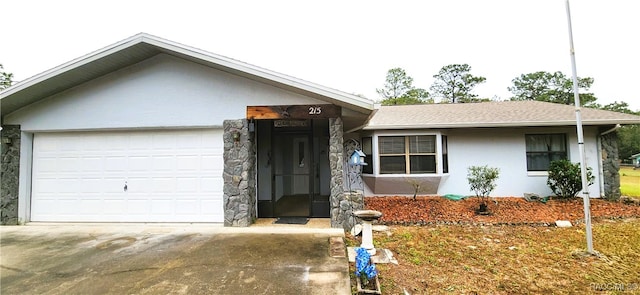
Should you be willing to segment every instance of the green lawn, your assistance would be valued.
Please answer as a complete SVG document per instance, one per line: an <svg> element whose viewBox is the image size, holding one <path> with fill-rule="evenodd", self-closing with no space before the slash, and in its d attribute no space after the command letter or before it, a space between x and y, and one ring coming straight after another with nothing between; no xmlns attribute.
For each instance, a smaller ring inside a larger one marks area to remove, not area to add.
<svg viewBox="0 0 640 295"><path fill-rule="evenodd" d="M636 197L640 197L640 169L633 170L633 167L620 167L620 173L621 191L622 195Z"/></svg>

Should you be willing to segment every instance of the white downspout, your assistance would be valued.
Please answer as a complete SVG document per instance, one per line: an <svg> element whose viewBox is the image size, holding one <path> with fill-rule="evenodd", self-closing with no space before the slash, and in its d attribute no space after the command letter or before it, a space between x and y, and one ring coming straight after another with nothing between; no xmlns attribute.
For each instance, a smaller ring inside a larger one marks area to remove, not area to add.
<svg viewBox="0 0 640 295"><path fill-rule="evenodd" d="M598 162L598 174L600 193L600 198L604 198L605 197L604 190L604 178L603 167L602 146L602 136L597 136L597 155L598 159L600 159Z"/></svg>
<svg viewBox="0 0 640 295"><path fill-rule="evenodd" d="M601 133L600 136L603 136L607 134L615 131L620 128L621 128L621 125L620 124L616 124L614 127L608 130Z"/></svg>

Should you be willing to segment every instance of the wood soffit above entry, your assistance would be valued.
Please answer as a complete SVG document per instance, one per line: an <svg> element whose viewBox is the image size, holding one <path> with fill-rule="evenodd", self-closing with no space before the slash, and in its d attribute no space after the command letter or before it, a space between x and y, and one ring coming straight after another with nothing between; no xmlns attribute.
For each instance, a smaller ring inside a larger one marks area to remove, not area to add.
<svg viewBox="0 0 640 295"><path fill-rule="evenodd" d="M330 104L320 104L316 105L288 105L266 106L247 106L247 119L321 119L336 118L341 116L341 108L342 107Z"/></svg>

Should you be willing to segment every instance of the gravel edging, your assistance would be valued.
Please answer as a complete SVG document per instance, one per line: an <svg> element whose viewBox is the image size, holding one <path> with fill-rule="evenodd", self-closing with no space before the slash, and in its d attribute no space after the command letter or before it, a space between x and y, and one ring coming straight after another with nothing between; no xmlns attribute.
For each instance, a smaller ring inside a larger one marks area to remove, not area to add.
<svg viewBox="0 0 640 295"><path fill-rule="evenodd" d="M443 225L466 226L522 226L545 227L556 227L555 222L486 222L464 221L450 221L439 220L435 221L401 221L379 222L374 222L373 225L400 226L422 226ZM633 218L640 218L640 214L636 216L625 216L603 217L598 217L592 218L592 222L597 222L607 220L621 220ZM584 224L584 219L577 219L575 220L569 220L574 226Z"/></svg>

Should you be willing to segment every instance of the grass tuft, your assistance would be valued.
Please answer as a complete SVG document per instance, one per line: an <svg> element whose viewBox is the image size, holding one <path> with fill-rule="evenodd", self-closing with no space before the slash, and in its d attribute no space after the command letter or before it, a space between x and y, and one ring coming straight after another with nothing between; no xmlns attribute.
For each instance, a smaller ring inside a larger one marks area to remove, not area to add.
<svg viewBox="0 0 640 295"><path fill-rule="evenodd" d="M633 197L640 197L640 169L633 170L633 167L620 167L620 187L622 195Z"/></svg>

